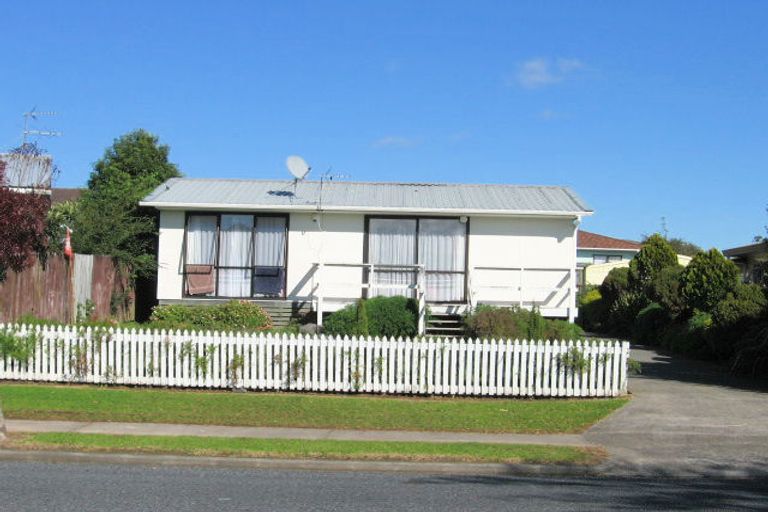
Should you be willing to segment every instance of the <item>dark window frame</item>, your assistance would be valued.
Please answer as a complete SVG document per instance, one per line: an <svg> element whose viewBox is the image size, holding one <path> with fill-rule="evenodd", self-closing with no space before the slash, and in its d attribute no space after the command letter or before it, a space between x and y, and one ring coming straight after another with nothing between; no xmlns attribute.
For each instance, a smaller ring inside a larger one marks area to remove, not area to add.
<svg viewBox="0 0 768 512"><path fill-rule="evenodd" d="M287 299L287 272L289 248L290 213L264 212L219 211L185 211L184 233L182 251L182 298L209 300L272 300ZM186 268L188 227L190 218L194 216L216 216L215 252L213 270L215 274L214 295L191 295L187 293L187 275ZM251 231L251 238L253 246L251 257L251 265L246 267L226 266L219 266L221 227L221 215L250 215L253 219L253 227ZM285 235L284 258L282 267L267 267L254 265L256 252L255 239L259 217L279 217L285 219ZM219 295L219 270L250 270L251 274L250 281L250 296L232 297ZM257 296L254 294L255 280L257 268L276 268L278 273L283 270L283 293L279 295L261 295Z"/></svg>
<svg viewBox="0 0 768 512"><path fill-rule="evenodd" d="M370 263L369 256L369 246L370 220L375 219L385 219L416 220L416 225L415 261L419 262L419 254L420 220L455 220L460 222L462 216L443 216L395 215L378 215L374 214L364 216L363 259L364 263ZM469 249L470 227L470 217L466 216L465 228L464 267L462 271L425 270L425 275L432 274L441 274L446 275L463 274L464 280L461 299L446 301L426 301L431 304L448 304L465 303L467 298L468 279L469 271ZM363 282L368 284L369 274L369 270L367 266L363 270ZM363 298L368 298L369 294L368 289L364 289L363 294ZM375 271L379 272L382 266L378 264ZM402 270L390 269L391 272L402 272ZM387 273L386 266L383 266L386 269L382 271Z"/></svg>

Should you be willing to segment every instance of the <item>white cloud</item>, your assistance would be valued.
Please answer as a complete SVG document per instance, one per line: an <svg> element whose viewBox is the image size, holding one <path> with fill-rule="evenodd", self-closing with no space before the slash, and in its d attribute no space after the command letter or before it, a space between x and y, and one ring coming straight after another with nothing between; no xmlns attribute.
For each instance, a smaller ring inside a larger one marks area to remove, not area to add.
<svg viewBox="0 0 768 512"><path fill-rule="evenodd" d="M508 85L518 84L526 88L532 89L546 86L561 82L574 73L583 67L583 63L577 59L571 59L559 58L555 59L539 58L534 58L524 62L519 65L517 73L513 79L507 81Z"/></svg>
<svg viewBox="0 0 768 512"><path fill-rule="evenodd" d="M420 139L401 136L386 136L376 140L372 143L372 147L380 149L387 148L406 148L418 145L421 141Z"/></svg>

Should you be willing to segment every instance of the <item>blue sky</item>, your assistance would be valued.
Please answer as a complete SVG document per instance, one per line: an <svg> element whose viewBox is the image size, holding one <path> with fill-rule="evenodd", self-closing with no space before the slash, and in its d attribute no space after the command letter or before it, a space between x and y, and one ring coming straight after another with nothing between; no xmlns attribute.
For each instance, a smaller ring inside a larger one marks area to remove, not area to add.
<svg viewBox="0 0 768 512"><path fill-rule="evenodd" d="M140 126L157 134L172 148L171 156L186 175L196 177L284 178L284 157L300 153L313 165L315 177L330 168L355 180L549 184L571 185L596 211L583 228L630 239L658 230L664 216L671 236L681 236L707 247L739 245L764 232L768 199L768 3L755 1L723 2L502 2L318 1L297 2L11 2L4 6L0 46L4 63L0 91L0 148L18 145L23 122L21 114L32 107L59 112L57 118L39 121L34 127L62 130L62 138L42 140L62 170L58 186L83 186L94 163L116 136Z"/></svg>

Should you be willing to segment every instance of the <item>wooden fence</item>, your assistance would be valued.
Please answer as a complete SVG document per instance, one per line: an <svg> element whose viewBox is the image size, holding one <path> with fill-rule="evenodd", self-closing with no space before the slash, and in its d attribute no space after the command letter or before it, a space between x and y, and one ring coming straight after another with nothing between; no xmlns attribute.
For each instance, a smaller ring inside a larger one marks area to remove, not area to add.
<svg viewBox="0 0 768 512"><path fill-rule="evenodd" d="M460 340L448 338L392 339L257 334L201 333L59 327L4 326L0 328L15 333L18 341L15 356L0 353L0 379L197 388L239 388L251 390L264 390L435 395L494 396L588 397L616 396L626 392L629 343L613 341L583 342L551 342Z"/></svg>
<svg viewBox="0 0 768 512"><path fill-rule="evenodd" d="M78 313L78 305L84 314L86 304L91 306L90 316L94 319L114 318L119 319L133 319L133 297L128 285L127 276L122 276L111 257L76 254L71 261L62 255L51 255L44 265L38 262L21 272L8 272L6 280L0 283L0 322L13 322L18 320L24 315L32 315L37 317L60 322L74 322Z"/></svg>

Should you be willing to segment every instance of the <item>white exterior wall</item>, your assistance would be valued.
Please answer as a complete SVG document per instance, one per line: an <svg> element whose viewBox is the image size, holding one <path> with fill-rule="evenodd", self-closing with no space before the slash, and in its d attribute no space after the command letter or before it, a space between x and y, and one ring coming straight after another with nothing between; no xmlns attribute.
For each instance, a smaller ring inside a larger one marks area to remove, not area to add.
<svg viewBox="0 0 768 512"><path fill-rule="evenodd" d="M470 271L470 286L475 304L516 304L530 307L534 304L541 308L542 313L549 316L568 316L568 308L573 308L575 283L570 284L576 265L576 229L573 218L515 217L471 217L470 222L469 263ZM481 267L493 267L498 270L493 270Z"/></svg>
<svg viewBox="0 0 768 512"><path fill-rule="evenodd" d="M363 272L361 267L324 267L320 276L314 263L345 263L358 264L363 262L364 222L364 214L292 213L290 219L288 245L287 280L288 297L297 300L306 300L312 298L315 287L320 286L325 299L361 297Z"/></svg>
<svg viewBox="0 0 768 512"><path fill-rule="evenodd" d="M158 281L157 294L158 300L177 300L182 298L183 272L183 265L182 252L184 239L185 211L160 210L158 257L158 270L157 277Z"/></svg>
<svg viewBox="0 0 768 512"><path fill-rule="evenodd" d="M572 306L570 271L576 267L576 243L574 218L515 217L474 217L470 218L468 250L469 283L474 303L520 304L529 307L535 302L547 316L568 316L568 308ZM337 267L325 265L319 276L315 262L359 264L363 262L364 228L365 215L350 213L290 213L289 220L287 267L287 298L300 301L312 299L319 285L326 302L325 311L336 309L345 301L361 296L363 271L360 267ZM162 210L160 214L160 236L158 252L158 300L182 300L183 266L182 252L184 237L185 211ZM519 270L508 271L476 269L476 267L522 268L522 296L519 289L521 274Z"/></svg>

